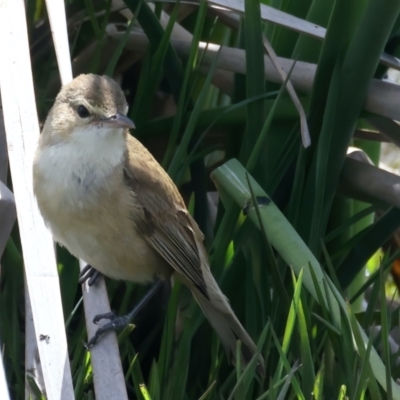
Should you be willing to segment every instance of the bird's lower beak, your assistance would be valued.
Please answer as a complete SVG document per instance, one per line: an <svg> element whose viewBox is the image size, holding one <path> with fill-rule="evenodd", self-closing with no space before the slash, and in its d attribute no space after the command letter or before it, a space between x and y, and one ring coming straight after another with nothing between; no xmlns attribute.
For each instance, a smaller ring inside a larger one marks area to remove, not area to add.
<svg viewBox="0 0 400 400"><path fill-rule="evenodd" d="M117 113L109 118L102 120L101 123L110 127L127 128L132 129L136 128L134 123L131 119L124 115L120 113Z"/></svg>

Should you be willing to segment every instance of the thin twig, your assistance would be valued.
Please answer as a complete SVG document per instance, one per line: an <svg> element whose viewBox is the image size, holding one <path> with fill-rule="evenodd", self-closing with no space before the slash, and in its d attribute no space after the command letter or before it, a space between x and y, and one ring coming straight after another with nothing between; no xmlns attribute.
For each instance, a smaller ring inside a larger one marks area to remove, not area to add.
<svg viewBox="0 0 400 400"><path fill-rule="evenodd" d="M300 117L301 134L303 146L306 148L311 145L311 141L307 122L307 118L303 107L300 101L290 80L290 77L288 81L287 79L287 74L281 66L278 58L273 48L266 37L264 35L263 40L264 46L272 62L278 73L282 79L282 83L287 80L286 87L287 90L295 106L299 113Z"/></svg>

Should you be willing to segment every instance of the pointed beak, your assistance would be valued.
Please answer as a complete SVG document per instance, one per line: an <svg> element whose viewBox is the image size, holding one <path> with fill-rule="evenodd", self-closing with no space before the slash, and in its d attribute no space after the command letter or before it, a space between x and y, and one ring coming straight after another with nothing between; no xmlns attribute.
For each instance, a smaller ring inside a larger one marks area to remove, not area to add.
<svg viewBox="0 0 400 400"><path fill-rule="evenodd" d="M108 127L125 128L133 129L135 128L135 124L134 123L131 119L124 115L120 113L118 113L108 118L101 121L104 124L110 126Z"/></svg>

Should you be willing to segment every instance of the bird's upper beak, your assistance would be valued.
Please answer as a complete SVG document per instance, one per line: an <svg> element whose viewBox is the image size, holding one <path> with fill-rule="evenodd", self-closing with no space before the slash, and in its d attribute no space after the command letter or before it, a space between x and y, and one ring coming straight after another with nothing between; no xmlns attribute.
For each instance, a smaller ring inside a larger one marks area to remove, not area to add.
<svg viewBox="0 0 400 400"><path fill-rule="evenodd" d="M135 124L134 123L131 119L124 115L120 113L116 113L116 114L106 119L101 120L101 123L105 125L110 127L125 128L133 129L135 128Z"/></svg>

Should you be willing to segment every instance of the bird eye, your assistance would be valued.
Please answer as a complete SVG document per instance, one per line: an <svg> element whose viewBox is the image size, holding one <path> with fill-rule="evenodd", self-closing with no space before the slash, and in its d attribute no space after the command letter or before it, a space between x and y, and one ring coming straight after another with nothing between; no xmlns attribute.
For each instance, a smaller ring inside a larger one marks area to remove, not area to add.
<svg viewBox="0 0 400 400"><path fill-rule="evenodd" d="M78 114L81 118L86 118L90 116L90 114L86 107L82 105L79 105L77 110Z"/></svg>

